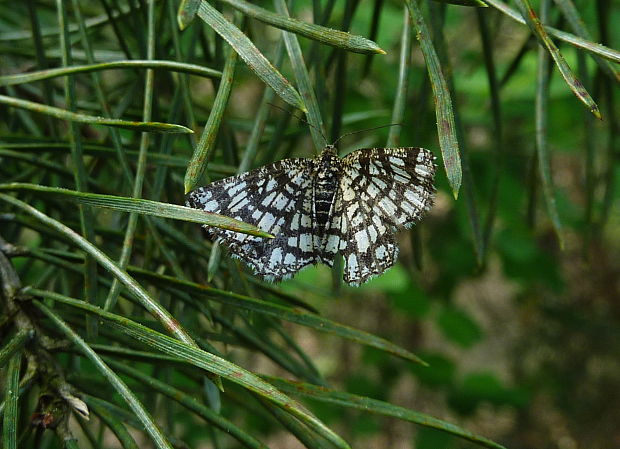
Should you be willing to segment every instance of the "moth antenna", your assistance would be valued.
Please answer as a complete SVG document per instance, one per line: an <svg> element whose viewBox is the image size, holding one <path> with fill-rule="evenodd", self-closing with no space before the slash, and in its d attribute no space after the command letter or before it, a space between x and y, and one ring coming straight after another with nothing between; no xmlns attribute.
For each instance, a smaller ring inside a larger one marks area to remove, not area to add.
<svg viewBox="0 0 620 449"><path fill-rule="evenodd" d="M292 117L297 119L318 131L325 143L325 145L328 145L329 143L327 139L322 130L318 127L310 123L302 117L300 116L296 116L294 113L272 103L267 103L271 106L275 108L279 109L284 112L291 115Z"/></svg>
<svg viewBox="0 0 620 449"><path fill-rule="evenodd" d="M379 126L365 129L346 133L337 138L332 144L334 146L343 138L350 135L365 132L387 127L396 126L403 126L402 123L394 123L392 124L383 125Z"/></svg>

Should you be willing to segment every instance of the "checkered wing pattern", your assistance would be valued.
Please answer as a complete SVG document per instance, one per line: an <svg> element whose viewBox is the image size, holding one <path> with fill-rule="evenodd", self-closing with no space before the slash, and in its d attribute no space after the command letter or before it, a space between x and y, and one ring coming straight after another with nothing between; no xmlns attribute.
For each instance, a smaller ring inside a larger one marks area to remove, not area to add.
<svg viewBox="0 0 620 449"><path fill-rule="evenodd" d="M319 262L317 249L320 243L313 217L313 175L316 161L312 159L288 159L256 169L241 175L227 178L192 191L186 200L189 206L224 215L255 225L262 230L274 235L274 239L262 238L212 227L204 226L210 236L230 249L232 255L241 259L257 274L270 281L278 281L289 277L307 265Z"/></svg>
<svg viewBox="0 0 620 449"><path fill-rule="evenodd" d="M395 263L399 250L394 239L394 232L398 229L411 226L421 219L423 215L432 205L434 193L433 181L435 168L433 154L427 150L419 148L374 148L355 151L343 159L343 167L337 200L340 217L333 217L332 222L339 230L340 238L337 245L332 245L330 249L341 251L345 261L344 279L347 283L356 285L365 282L371 278L382 273Z"/></svg>
<svg viewBox="0 0 620 449"><path fill-rule="evenodd" d="M218 181L189 193L187 202L189 206L224 215L252 224L273 235L275 239L267 239L206 226L210 236L230 249L233 256L240 258L257 274L269 280L276 281L289 277L307 265L321 262L331 266L339 253L345 258L344 280L349 284L358 285L383 272L395 263L399 251L394 236L395 231L415 224L431 206L434 194L433 180L435 171L434 156L428 150L417 148L379 148L358 150L342 159L338 158L333 146L328 146L318 158L285 160L236 176Z"/></svg>

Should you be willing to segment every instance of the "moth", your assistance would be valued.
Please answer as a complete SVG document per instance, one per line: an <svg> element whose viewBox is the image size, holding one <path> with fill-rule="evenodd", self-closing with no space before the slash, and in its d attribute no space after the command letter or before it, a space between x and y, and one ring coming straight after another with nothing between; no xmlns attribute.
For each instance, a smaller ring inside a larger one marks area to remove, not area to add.
<svg viewBox="0 0 620 449"><path fill-rule="evenodd" d="M252 224L273 235L274 239L258 237L213 227L205 226L210 237L227 247L232 255L240 259L251 268L256 275L271 281L279 281L290 277L308 265L322 263L331 267L339 253L344 259L343 281L351 285L359 285L384 272L395 263L399 251L394 234L398 229L407 228L418 222L432 206L434 195L435 158L429 150L412 147L359 149L342 158L338 157L334 145L327 145L317 158L285 159L236 176L225 178L190 192L187 197L188 206L224 215Z"/></svg>

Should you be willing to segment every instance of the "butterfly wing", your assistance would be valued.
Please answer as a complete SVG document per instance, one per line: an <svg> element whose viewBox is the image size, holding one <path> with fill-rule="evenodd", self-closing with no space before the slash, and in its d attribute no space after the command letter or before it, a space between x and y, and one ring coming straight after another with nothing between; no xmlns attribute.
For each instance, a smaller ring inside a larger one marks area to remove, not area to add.
<svg viewBox="0 0 620 449"><path fill-rule="evenodd" d="M263 238L212 227L204 226L210 236L230 249L233 256L240 258L258 275L274 282L289 277L307 265L317 263L316 249L320 243L316 234L312 211L312 183L314 168L314 161L310 159L287 159L256 169L241 175L226 178L195 190L188 195L187 202L189 206L224 215L255 225L262 230L276 236L272 239Z"/></svg>
<svg viewBox="0 0 620 449"><path fill-rule="evenodd" d="M396 229L411 226L421 219L424 214L432 205L434 194L433 180L435 171L434 157L430 151L419 148L408 147L404 148L386 148L360 149L343 158L344 171L339 186L340 233L347 236L340 239L339 248L345 259L344 280L350 284L360 284L383 272L395 263L398 251L393 234Z"/></svg>

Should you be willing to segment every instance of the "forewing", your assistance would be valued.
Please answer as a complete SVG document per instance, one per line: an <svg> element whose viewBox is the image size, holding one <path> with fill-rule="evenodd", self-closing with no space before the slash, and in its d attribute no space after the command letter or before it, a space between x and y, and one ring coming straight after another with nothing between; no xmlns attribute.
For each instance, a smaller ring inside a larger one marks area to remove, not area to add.
<svg viewBox="0 0 620 449"><path fill-rule="evenodd" d="M377 275L381 274L395 263L399 250L394 239L394 233L397 228L408 227L418 221L431 206L434 194L433 180L434 174L434 156L428 150L416 148L359 149L344 158L344 169L339 188L339 208L341 215L338 226L342 236L339 241L339 248L345 260L344 279L349 284L360 284Z"/></svg>
<svg viewBox="0 0 620 449"><path fill-rule="evenodd" d="M344 168L340 186L345 201L362 201L373 214L378 214L389 225L398 228L413 226L431 208L435 191L433 181L435 172L434 157L430 151L420 148L405 147L401 148L378 148L357 150L344 158Z"/></svg>
<svg viewBox="0 0 620 449"><path fill-rule="evenodd" d="M276 236L272 239L257 237L213 227L204 226L210 236L230 249L232 255L241 259L258 275L270 280L277 281L292 275L307 265L317 262L315 246L316 242L314 226L312 218L312 176L314 167L312 159L288 159L240 175L221 180L195 190L188 195L187 202L189 206L224 215L258 226L262 230Z"/></svg>

